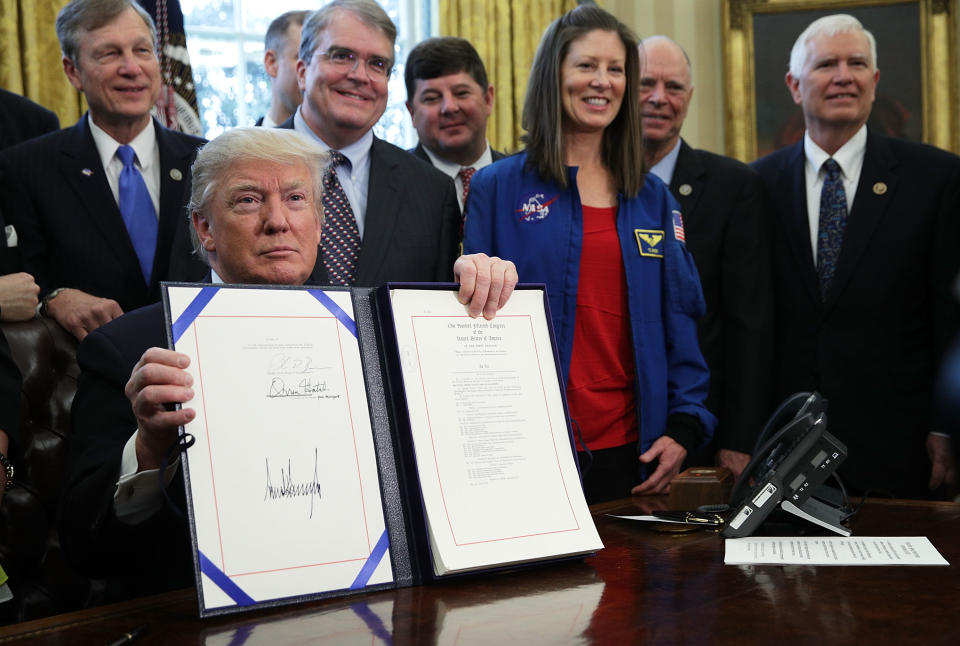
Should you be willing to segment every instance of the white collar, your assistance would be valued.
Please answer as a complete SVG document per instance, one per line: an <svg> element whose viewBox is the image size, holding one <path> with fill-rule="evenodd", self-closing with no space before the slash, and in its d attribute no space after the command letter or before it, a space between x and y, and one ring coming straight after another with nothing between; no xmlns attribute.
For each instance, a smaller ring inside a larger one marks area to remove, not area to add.
<svg viewBox="0 0 960 646"><path fill-rule="evenodd" d="M152 120L143 128L129 144L134 149L142 173L146 171L154 160L153 152L156 146L156 133ZM104 169L114 159L118 148L121 144L100 127L96 125L88 113L87 120Z"/></svg>
<svg viewBox="0 0 960 646"><path fill-rule="evenodd" d="M832 157L840 167L843 176L859 175L859 170L862 166L865 153L867 136L867 129L865 124L831 156L812 140L807 130L804 136L804 156L813 169L819 171L826 160Z"/></svg>
<svg viewBox="0 0 960 646"><path fill-rule="evenodd" d="M456 177L462 168L471 167L478 169L482 168L492 163L492 155L491 148L487 140L484 151L479 158L471 164L464 165L454 162L449 161L438 156L425 146L421 145L434 166L449 176Z"/></svg>

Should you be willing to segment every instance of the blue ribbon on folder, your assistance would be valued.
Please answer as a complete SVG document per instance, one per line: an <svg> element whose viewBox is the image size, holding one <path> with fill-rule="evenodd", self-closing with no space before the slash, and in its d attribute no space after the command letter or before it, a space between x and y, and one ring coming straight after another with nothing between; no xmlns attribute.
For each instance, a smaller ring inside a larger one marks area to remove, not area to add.
<svg viewBox="0 0 960 646"><path fill-rule="evenodd" d="M358 338L358 333L355 321L334 301L324 292L320 290L308 290L310 294L314 296L330 313L334 315L349 332L356 338Z"/></svg>
<svg viewBox="0 0 960 646"><path fill-rule="evenodd" d="M173 342L176 343L210 301L220 288L212 286L202 288L183 312L172 325Z"/></svg>
<svg viewBox="0 0 960 646"><path fill-rule="evenodd" d="M255 601L249 596L238 586L223 572L206 557L202 552L198 550L198 554L201 572L205 575L233 600L240 606L247 606L254 605Z"/></svg>
<svg viewBox="0 0 960 646"><path fill-rule="evenodd" d="M384 530L377 543L352 584L351 583L350 590L357 590L366 587L369 580L389 548L389 539L387 529Z"/></svg>

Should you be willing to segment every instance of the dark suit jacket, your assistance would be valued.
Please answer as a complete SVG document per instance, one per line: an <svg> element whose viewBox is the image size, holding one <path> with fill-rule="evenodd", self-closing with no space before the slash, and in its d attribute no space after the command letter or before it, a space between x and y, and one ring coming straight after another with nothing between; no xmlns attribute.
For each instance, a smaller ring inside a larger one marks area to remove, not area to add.
<svg viewBox="0 0 960 646"><path fill-rule="evenodd" d="M399 282L434 282L453 281L452 266L458 254L460 212L453 180L430 165L413 158L405 151L374 136L370 154L370 170L364 231L355 286L373 287L388 281ZM294 116L277 127L293 129ZM325 275L325 271L315 271L314 276ZM322 258L318 257L318 265L322 265Z"/></svg>
<svg viewBox="0 0 960 646"><path fill-rule="evenodd" d="M160 209L157 247L150 286L145 283L118 206L111 192L86 117L73 126L18 145L0 154L0 174L5 180L0 195L0 207L17 229L24 270L33 274L43 293L58 287L76 288L97 296L114 299L127 311L159 300L159 280L197 280L205 274L206 266L192 255L188 221L184 208L189 198L191 164L203 140L169 130L154 122L160 154Z"/></svg>
<svg viewBox="0 0 960 646"><path fill-rule="evenodd" d="M829 400L827 429L848 445L849 457L839 470L855 488L887 491L902 496L923 496L931 469L924 445L932 424L932 390L936 367L957 328L958 315L950 292L950 283L960 267L960 158L933 147L868 133L865 158L832 285L824 303L820 298L809 234L802 141L755 162L772 200L775 225L775 287L779 337L777 347L776 387L779 395L817 389Z"/></svg>
<svg viewBox="0 0 960 646"><path fill-rule="evenodd" d="M161 305L157 303L128 313L90 333L78 347L78 360L81 371L71 417L72 431L68 439L68 469L60 516L61 543L68 558L78 570L90 576L107 579L109 601L192 585L193 573L188 526L168 500L154 517L138 525L127 525L117 520L113 510L113 500L124 445L137 428L137 422L123 390L133 367L149 346L166 347L166 333ZM180 510L185 510L182 477L179 473L166 489Z"/></svg>
<svg viewBox="0 0 960 646"><path fill-rule="evenodd" d="M738 161L705 151L693 149L682 141L670 188L680 205L686 234L686 243L696 262L707 306L706 314L698 323L698 333L702 352L710 368L711 378L707 406L719 419L713 447L750 453L767 418L773 410L770 382L772 373L774 332L769 221L763 206L763 188L759 175Z"/></svg>
<svg viewBox="0 0 960 646"><path fill-rule="evenodd" d="M413 148L406 151L432 165L432 162L421 143L419 143ZM505 154L496 150L491 147L491 153L492 161L495 162L505 157Z"/></svg>
<svg viewBox="0 0 960 646"><path fill-rule="evenodd" d="M59 130L59 121L54 113L19 95L0 89L0 151L48 132ZM7 223L0 206L0 275L15 272L21 270L22 262L18 249L8 249L3 229Z"/></svg>
<svg viewBox="0 0 960 646"><path fill-rule="evenodd" d="M19 95L0 88L0 150L52 131L59 130L59 120L53 112Z"/></svg>

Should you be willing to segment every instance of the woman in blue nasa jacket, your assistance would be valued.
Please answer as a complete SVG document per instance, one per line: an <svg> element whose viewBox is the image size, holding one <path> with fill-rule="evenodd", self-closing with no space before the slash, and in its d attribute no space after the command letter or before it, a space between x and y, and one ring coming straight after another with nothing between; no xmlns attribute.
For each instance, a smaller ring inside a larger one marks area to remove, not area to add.
<svg viewBox="0 0 960 646"><path fill-rule="evenodd" d="M688 452L709 440L716 422L705 406L709 374L697 342L696 319L704 313L704 302L694 263L683 242L683 227L678 205L658 178L644 174L638 95L639 62L636 38L617 18L595 6L581 5L558 19L544 33L533 64L523 112L526 150L478 171L472 180L466 211L464 253L484 252L514 261L523 282L546 283L572 419L581 432L578 445L587 498L590 503L629 495L666 492Z"/></svg>

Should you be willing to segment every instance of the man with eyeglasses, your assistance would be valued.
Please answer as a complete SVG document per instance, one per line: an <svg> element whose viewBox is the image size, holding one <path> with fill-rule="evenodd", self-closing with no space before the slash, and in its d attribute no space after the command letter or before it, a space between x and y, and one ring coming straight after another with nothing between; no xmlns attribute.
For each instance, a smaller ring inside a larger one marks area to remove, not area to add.
<svg viewBox="0 0 960 646"><path fill-rule="evenodd" d="M326 216L316 277L325 273L328 283L370 287L386 281L450 281L455 275L451 270L458 250L459 207L453 181L440 171L373 135L372 127L386 111L389 77L392 70L396 28L384 10L373 0L334 0L310 16L303 25L297 74L304 99L299 110L280 127L292 128L332 151L332 172L326 173L324 205ZM479 254L457 264L458 274L466 266L471 273L492 281L491 299L497 298L506 263Z"/></svg>

